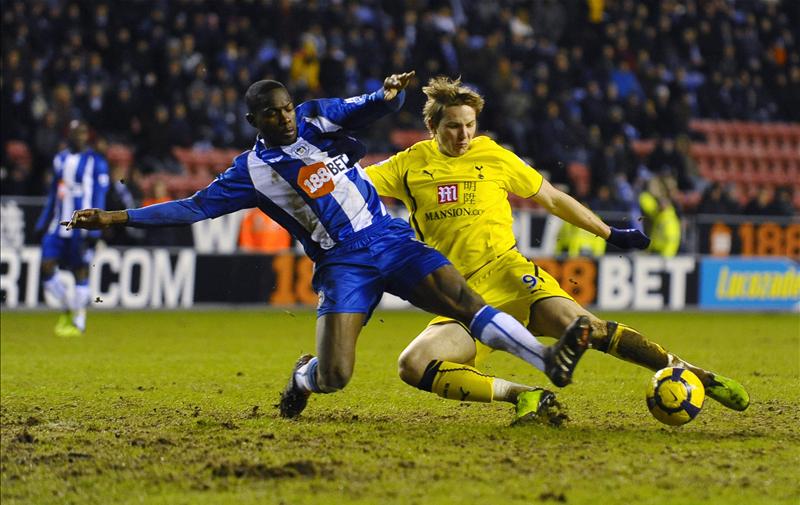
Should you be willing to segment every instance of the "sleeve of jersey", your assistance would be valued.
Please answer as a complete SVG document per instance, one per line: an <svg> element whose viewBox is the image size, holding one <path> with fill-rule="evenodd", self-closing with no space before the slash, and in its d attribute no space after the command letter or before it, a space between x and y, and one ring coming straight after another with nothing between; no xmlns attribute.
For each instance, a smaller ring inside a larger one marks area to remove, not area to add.
<svg viewBox="0 0 800 505"><path fill-rule="evenodd" d="M316 110L314 115L321 115L347 130L353 130L362 128L390 113L399 110L403 105L406 93L402 91L393 99L387 102L383 96L383 88L372 93L344 99L339 98L315 100Z"/></svg>
<svg viewBox="0 0 800 505"><path fill-rule="evenodd" d="M401 173L401 169L403 165L404 153L400 153L374 165L369 166L365 169L368 176L374 185L379 195L402 199L404 194L403 185L403 179Z"/></svg>
<svg viewBox="0 0 800 505"><path fill-rule="evenodd" d="M109 185L108 165L104 158L97 156L93 177L92 200L91 204L92 208L105 209L106 203L106 196ZM102 234L101 230L90 230L85 233L88 237L100 238Z"/></svg>
<svg viewBox="0 0 800 505"><path fill-rule="evenodd" d="M252 184L245 168L235 165L220 175L208 186L191 197L180 200L162 203L128 211L128 226L139 227L153 227L185 225L206 219L214 218L246 208L256 207L257 201L256 191Z"/></svg>
<svg viewBox="0 0 800 505"><path fill-rule="evenodd" d="M535 195L539 190L543 182L543 176L536 170L527 164L514 153L496 145L495 148L504 165L503 173L506 175L506 190L511 193L524 198L529 198Z"/></svg>
<svg viewBox="0 0 800 505"><path fill-rule="evenodd" d="M40 231L45 229L52 217L55 205L55 200L59 182L58 177L54 174L51 183L45 206L35 226L35 230Z"/></svg>
<svg viewBox="0 0 800 505"><path fill-rule="evenodd" d="M106 203L106 197L109 186L109 178L108 165L106 160L98 156L94 176L94 186L92 194L92 207L94 208L105 209Z"/></svg>

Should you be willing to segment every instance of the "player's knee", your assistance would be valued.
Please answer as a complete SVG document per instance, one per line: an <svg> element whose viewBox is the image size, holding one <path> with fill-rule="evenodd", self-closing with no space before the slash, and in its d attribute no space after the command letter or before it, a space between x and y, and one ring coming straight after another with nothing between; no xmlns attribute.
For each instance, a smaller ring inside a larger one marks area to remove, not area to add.
<svg viewBox="0 0 800 505"><path fill-rule="evenodd" d="M421 380L426 366L430 359L424 357L417 351L411 348L407 348L400 356L398 360L398 374L404 382L412 386L417 386Z"/></svg>
<svg viewBox="0 0 800 505"><path fill-rule="evenodd" d="M318 385L321 390L326 393L332 393L343 389L348 383L352 375L352 369L342 366L336 366L323 370L321 367L318 371Z"/></svg>

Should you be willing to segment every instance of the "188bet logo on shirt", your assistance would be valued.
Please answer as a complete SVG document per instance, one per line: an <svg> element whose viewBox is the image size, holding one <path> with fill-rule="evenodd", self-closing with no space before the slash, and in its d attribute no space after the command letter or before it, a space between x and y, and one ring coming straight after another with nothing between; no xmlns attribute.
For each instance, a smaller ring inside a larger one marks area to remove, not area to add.
<svg viewBox="0 0 800 505"><path fill-rule="evenodd" d="M300 170L298 174L298 184L311 198L318 198L327 195L335 189L334 176L340 172L347 170L345 155L340 155L325 162L319 162L304 166Z"/></svg>

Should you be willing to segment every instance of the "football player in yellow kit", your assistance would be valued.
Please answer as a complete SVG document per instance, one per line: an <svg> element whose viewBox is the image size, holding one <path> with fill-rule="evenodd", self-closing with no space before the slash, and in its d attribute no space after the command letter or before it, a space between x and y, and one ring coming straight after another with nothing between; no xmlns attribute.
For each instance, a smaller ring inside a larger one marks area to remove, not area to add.
<svg viewBox="0 0 800 505"><path fill-rule="evenodd" d="M443 253L466 278L469 286L490 303L521 321L536 335L558 336L581 315L590 319L591 328L590 347L653 370L671 366L686 367L700 377L708 395L729 408L743 411L749 404L749 395L738 382L689 364L627 325L600 319L578 304L548 273L518 252L512 228L513 218L507 193L529 198L554 215L625 249L645 249L650 240L636 229L615 229L567 194L555 188L533 168L486 136L476 136L477 117L483 107L483 97L457 80L437 76L422 89L428 98L423 110L424 121L433 138L418 143L383 162L365 169L381 195L400 199L410 212L410 221L419 238ZM447 398L461 400L460 391L470 391L470 401L506 401L517 404L517 419L534 416L546 391L483 374L476 368L489 349L472 339L466 328L452 319L437 317L412 341L399 358L399 375L406 383Z"/></svg>

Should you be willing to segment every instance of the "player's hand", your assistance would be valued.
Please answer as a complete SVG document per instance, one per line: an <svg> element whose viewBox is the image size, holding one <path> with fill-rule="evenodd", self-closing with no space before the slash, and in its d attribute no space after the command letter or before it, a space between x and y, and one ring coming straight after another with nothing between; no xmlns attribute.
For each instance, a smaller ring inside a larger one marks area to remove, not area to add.
<svg viewBox="0 0 800 505"><path fill-rule="evenodd" d="M644 233L637 229L632 228L628 229L620 229L611 227L611 233L607 240L610 243L621 249L637 249L644 250L649 246L651 241Z"/></svg>
<svg viewBox="0 0 800 505"><path fill-rule="evenodd" d="M66 226L67 230L75 228L93 230L98 229L103 229L115 224L113 217L112 212L96 209L76 210L69 221L64 221L59 224Z"/></svg>
<svg viewBox="0 0 800 505"><path fill-rule="evenodd" d="M400 91L404 89L408 84L413 76L415 75L415 71L412 71L399 74L393 74L385 78L383 85L384 93L384 99L387 101L394 99Z"/></svg>

